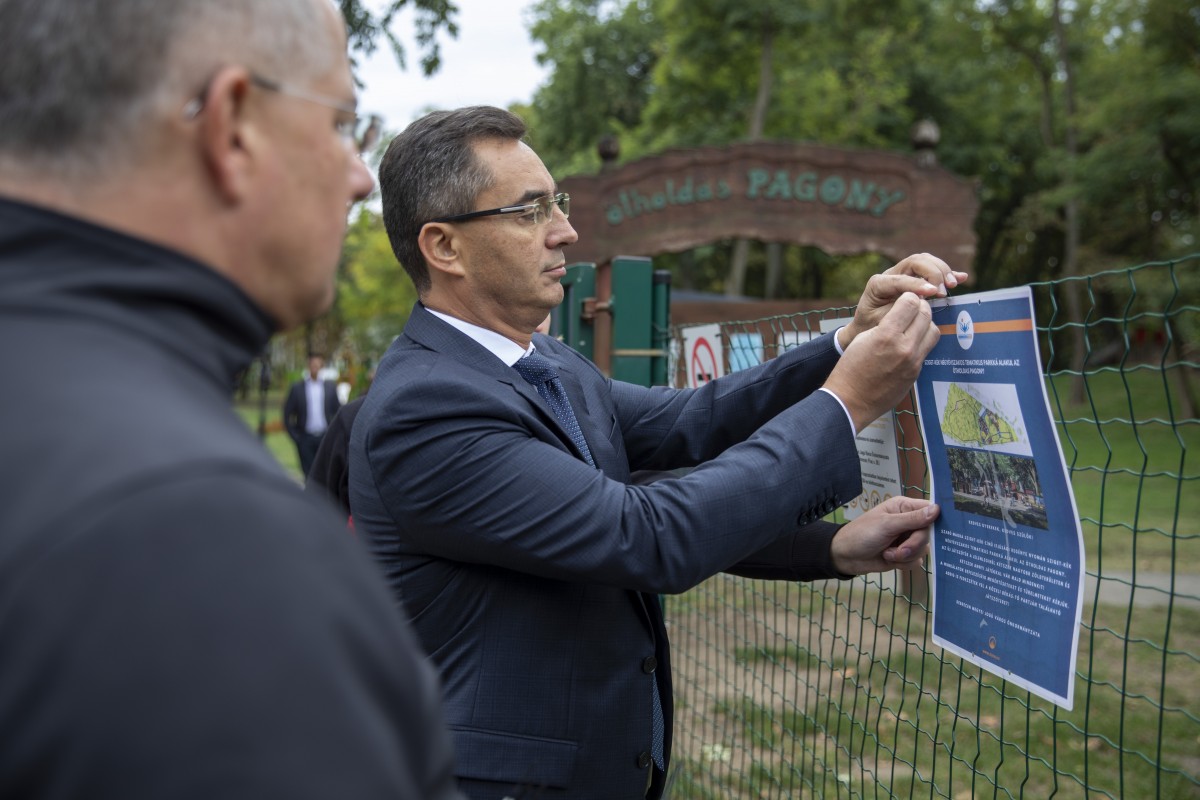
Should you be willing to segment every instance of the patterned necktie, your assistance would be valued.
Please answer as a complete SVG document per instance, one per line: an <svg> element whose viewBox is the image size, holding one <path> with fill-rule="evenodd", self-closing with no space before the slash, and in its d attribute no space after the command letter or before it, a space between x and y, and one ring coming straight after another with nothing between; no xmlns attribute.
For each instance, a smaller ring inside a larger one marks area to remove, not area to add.
<svg viewBox="0 0 1200 800"><path fill-rule="evenodd" d="M513 367L527 382L534 386L539 395L545 400L589 465L595 466L591 453L569 401L562 383L553 365L544 357L535 351L515 362Z"/></svg>

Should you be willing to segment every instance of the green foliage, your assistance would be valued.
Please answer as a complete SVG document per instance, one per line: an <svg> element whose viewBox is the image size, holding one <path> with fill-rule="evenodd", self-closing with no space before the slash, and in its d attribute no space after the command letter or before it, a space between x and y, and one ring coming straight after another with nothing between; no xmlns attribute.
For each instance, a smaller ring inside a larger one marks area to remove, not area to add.
<svg viewBox="0 0 1200 800"><path fill-rule="evenodd" d="M1098 83L1110 85L1125 83L1138 87L1136 91L1103 93L1090 108L1083 122L1092 146L1079 168L1080 189L1097 216L1129 221L1125 224L1106 225L1102 219L1093 219L1094 248L1107 253L1139 253L1148 258L1170 258L1195 248L1200 168L1200 43L1200 30L1194 17L1166 12L1167 3L1149 3L1145 36L1118 49L1105 49L1098 54Z"/></svg>
<svg viewBox="0 0 1200 800"><path fill-rule="evenodd" d="M655 41L663 34L654 8L658 0L636 0L622 4L599 0L541 0L532 7L531 35L546 47L537 57L540 64L552 66L553 71L547 84L538 90L528 115L532 132L531 140L552 171L562 174L596 170L600 163L595 147L602 136L622 134L638 126L651 89L648 78L657 60Z"/></svg>
<svg viewBox="0 0 1200 800"><path fill-rule="evenodd" d="M421 50L420 65L425 76L433 75L441 66L440 48L436 36L441 29L454 38L459 33L456 18L459 9L449 0L386 0L373 12L365 0L339 0L339 6L347 24L349 48L352 54L352 63L356 53L371 54L377 49L380 37L387 40L399 65L406 69L406 54L405 49L392 30L396 16L405 8L411 5L415 14L416 40Z"/></svg>
<svg viewBox="0 0 1200 800"><path fill-rule="evenodd" d="M1067 236L1064 211L1069 200L1080 207L1082 272L1172 257L1195 249L1200 186L1200 14L1176 0L1082 0L1063 4L1065 47L1060 46L1051 0L898 0L884 4L863 0L758 0L540 0L531 11L531 30L553 72L529 108L533 141L556 175L598 169L595 144L602 135L619 135L623 161L671 148L729 143L746 137L766 61L771 91L762 129L763 137L907 151L912 123L929 117L941 128L938 158L946 168L979 181L976 260L970 267L979 289L1061 278ZM729 243L717 242L686 257L665 257L679 284L720 290L729 268ZM812 255L788 247L780 293L807 296L830 289L815 278ZM763 248L751 248L746 293L762 292ZM1063 80L1070 69L1076 113L1068 117ZM1078 156L1068 155L1068 127L1076 133ZM842 259L825 273L839 274Z"/></svg>
<svg viewBox="0 0 1200 800"><path fill-rule="evenodd" d="M338 296L334 312L344 326L343 340L359 364L370 365L377 361L403 327L416 300L416 292L411 281L393 254L380 215L363 207L349 227L339 272Z"/></svg>

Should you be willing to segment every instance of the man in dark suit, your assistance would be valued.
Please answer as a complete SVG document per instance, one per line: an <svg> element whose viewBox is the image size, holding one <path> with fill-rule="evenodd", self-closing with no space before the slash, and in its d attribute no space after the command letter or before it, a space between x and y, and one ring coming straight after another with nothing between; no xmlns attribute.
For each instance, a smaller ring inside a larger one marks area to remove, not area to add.
<svg viewBox="0 0 1200 800"><path fill-rule="evenodd" d="M421 298L403 332L382 360L353 430L350 454L351 505L357 529L371 548L442 676L460 786L472 799L513 797L626 799L661 796L670 755L672 699L666 630L656 594L681 592L720 571L786 580L841 577L919 564L937 508L925 501L898 497L842 527L819 520L861 490L854 435L905 395L938 334L925 299L967 278L929 255L912 256L869 282L852 321L839 331L697 390L647 388L610 380L576 352L534 329L563 296L564 249L577 238L567 219L568 203L537 156L522 140L525 125L508 111L483 107L428 114L394 139L380 167L384 217L392 244ZM633 483L633 472L694 467L686 476Z"/></svg>
<svg viewBox="0 0 1200 800"><path fill-rule="evenodd" d="M334 381L320 379L320 372L324 365L322 356L310 354L308 361L308 371L304 378L291 386L283 407L284 424L297 449L302 474L307 477L323 437L340 406Z"/></svg>

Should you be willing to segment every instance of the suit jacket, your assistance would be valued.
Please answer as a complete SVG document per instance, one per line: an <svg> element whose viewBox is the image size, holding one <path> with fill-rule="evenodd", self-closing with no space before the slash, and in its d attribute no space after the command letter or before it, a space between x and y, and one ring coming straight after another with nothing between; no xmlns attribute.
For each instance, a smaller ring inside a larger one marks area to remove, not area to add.
<svg viewBox="0 0 1200 800"><path fill-rule="evenodd" d="M298 440L305 432L307 417L307 398L305 390L305 381L302 379L292 384L286 397L283 409L283 419L284 425L290 437L294 440ZM333 420L341 405L336 390L336 382L326 379L323 383L324 393L324 412L327 425Z"/></svg>
<svg viewBox="0 0 1200 800"><path fill-rule="evenodd" d="M318 494L333 500L337 506L347 517L350 513L349 496L349 474L348 453L350 433L359 410L365 400L365 395L349 402L340 408L332 420L316 452L306 480L305 490L310 493Z"/></svg>
<svg viewBox="0 0 1200 800"><path fill-rule="evenodd" d="M579 354L546 335L533 337L539 352L556 364L597 467L588 466L546 404L515 370L417 304L405 329L384 357L352 434L350 460L351 506L357 528L380 563L442 676L447 713L455 743L457 772L467 793L489 780L499 796L512 785L540 787L539 798L639 798L645 796L651 732L651 681L657 680L667 722L667 756L672 735L669 650L657 593L680 593L723 569L753 576L799 579L833 576L828 546L836 527L818 519L860 492L859 464L850 423L836 399L817 390L838 358L830 335L696 390L647 388L610 380ZM695 467L687 476L631 484L632 471ZM661 794L664 775L655 769L650 797Z"/></svg>

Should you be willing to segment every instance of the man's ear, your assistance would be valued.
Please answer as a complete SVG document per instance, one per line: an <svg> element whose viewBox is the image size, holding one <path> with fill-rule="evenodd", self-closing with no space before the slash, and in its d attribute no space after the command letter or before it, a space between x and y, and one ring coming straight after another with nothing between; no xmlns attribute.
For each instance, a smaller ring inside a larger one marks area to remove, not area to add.
<svg viewBox="0 0 1200 800"><path fill-rule="evenodd" d="M251 82L249 74L243 67L230 67L222 68L209 82L203 101L203 109L198 116L199 138L204 160L217 192L227 202L233 204L240 202L249 191L254 169L256 131L247 113Z"/></svg>
<svg viewBox="0 0 1200 800"><path fill-rule="evenodd" d="M460 258L461 254L457 233L452 223L442 223L430 222L423 226L418 236L419 247L429 267L444 273L460 276L464 274Z"/></svg>

